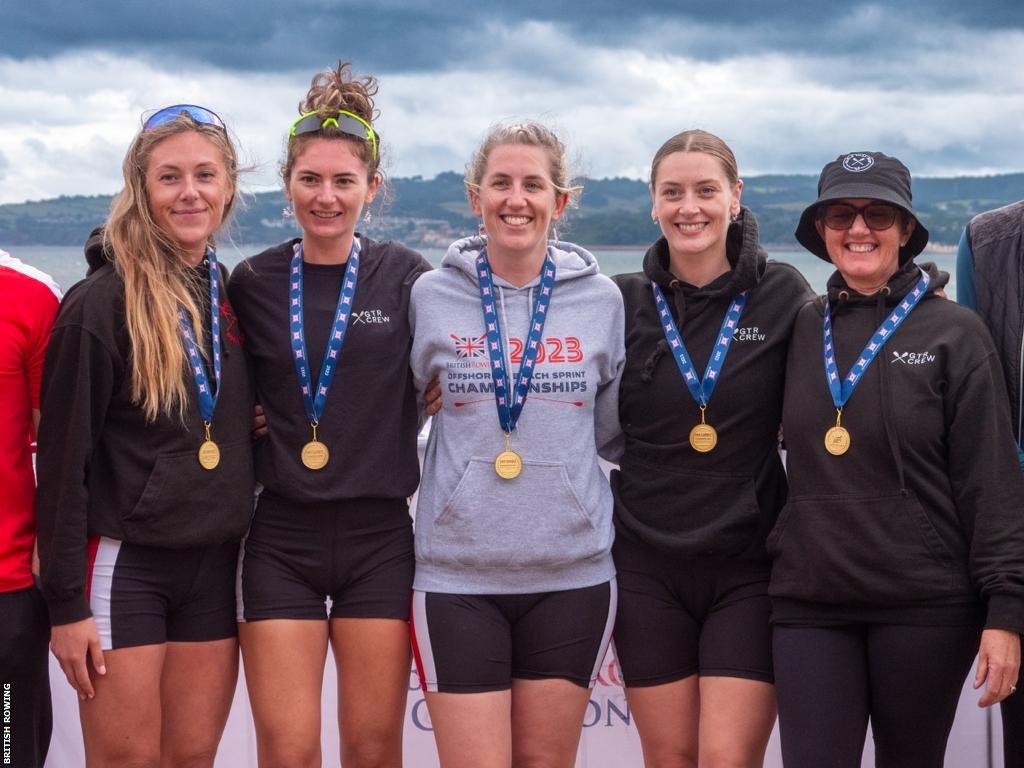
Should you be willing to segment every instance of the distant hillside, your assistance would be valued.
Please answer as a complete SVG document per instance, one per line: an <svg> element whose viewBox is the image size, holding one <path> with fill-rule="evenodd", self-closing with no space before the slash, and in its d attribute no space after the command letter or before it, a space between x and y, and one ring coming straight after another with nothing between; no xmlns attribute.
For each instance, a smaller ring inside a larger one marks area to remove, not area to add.
<svg viewBox="0 0 1024 768"><path fill-rule="evenodd" d="M476 222L468 207L460 174L448 172L427 180L420 177L392 179L385 199L373 207L371 224L360 228L369 235L400 240L414 246L443 247L456 238L476 230ZM656 238L657 228L650 219L650 202L646 184L633 178L586 179L580 209L571 212L560 229L561 235L586 245L638 245ZM1024 197L1024 173L982 177L921 178L914 181L917 209L935 244L956 244L967 220L974 214ZM63 196L47 201L0 205L0 245L80 245L92 227L104 220L110 205L111 196ZM816 178L808 175L768 175L746 178L742 201L757 215L763 243L783 247L796 247L793 232L800 212L816 195ZM279 191L246 196L246 205L237 213L230 233L237 243L275 243L297 233L294 220L284 215L285 199Z"/></svg>

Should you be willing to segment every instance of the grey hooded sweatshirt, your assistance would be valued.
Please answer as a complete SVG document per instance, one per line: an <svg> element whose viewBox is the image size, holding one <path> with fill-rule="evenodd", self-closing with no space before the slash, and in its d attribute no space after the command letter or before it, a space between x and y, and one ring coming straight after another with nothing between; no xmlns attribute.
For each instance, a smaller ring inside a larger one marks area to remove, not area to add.
<svg viewBox="0 0 1024 768"><path fill-rule="evenodd" d="M529 393L510 445L523 458L523 472L511 481L498 477L493 460L505 447L498 417L474 260L487 241L478 235L451 244L439 270L424 274L413 287L409 309L414 341L410 363L420 394L436 375L441 380L443 407L431 424L416 512L416 589L431 592L473 594L524 594L573 589L601 584L615 576L610 552L613 536L611 491L598 463L598 453L614 462L622 449L618 419L618 388L624 361L624 312L621 294L611 280L599 274L595 256L573 244L551 241L548 250L556 266L556 279ZM540 278L518 288L493 275L505 354L511 358L510 376L518 372Z"/></svg>

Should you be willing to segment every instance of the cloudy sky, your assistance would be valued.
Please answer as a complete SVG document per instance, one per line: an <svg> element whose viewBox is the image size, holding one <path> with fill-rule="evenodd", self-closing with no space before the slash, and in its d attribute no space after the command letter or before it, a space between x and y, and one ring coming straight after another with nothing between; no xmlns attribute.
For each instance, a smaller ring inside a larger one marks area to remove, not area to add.
<svg viewBox="0 0 1024 768"><path fill-rule="evenodd" d="M0 0L4 42L0 49L0 204L70 194L112 193L120 188L120 161L146 110L186 101L210 106L225 118L254 169L247 179L250 189L272 189L286 131L313 73L341 58L380 78L378 127L384 138L388 172L401 176L461 169L490 122L508 118L537 117L557 127L579 156L578 169L590 175L644 177L651 155L667 137L685 128L702 127L726 138L738 156L742 174L815 171L842 151L879 149L903 158L917 175L944 175L1024 171L1024 3L1019 0L905 0L897 4L851 0L592 0L588 2L449 0L445 3L332 0L179 0L168 2L145 0Z"/></svg>

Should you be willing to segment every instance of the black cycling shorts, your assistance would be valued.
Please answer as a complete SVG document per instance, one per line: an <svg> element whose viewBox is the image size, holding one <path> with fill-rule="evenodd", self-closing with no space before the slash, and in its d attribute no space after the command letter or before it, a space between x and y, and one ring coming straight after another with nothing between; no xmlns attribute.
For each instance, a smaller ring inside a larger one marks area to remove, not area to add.
<svg viewBox="0 0 1024 768"><path fill-rule="evenodd" d="M411 519L406 499L359 499L317 504L299 504L263 494L259 499L251 528L244 542L238 570L238 620L356 618L392 618L407 621L415 562Z"/></svg>
<svg viewBox="0 0 1024 768"><path fill-rule="evenodd" d="M615 652L627 687L651 686L673 682L693 675L734 677L766 682L773 682L770 624L769 571L766 564L722 559L685 558L669 555L619 535L612 550L619 581L620 602L614 633Z"/></svg>
<svg viewBox="0 0 1024 768"><path fill-rule="evenodd" d="M471 595L414 591L411 627L414 655L423 691L433 692L468 693L510 690L513 679L566 679L586 689L593 686L607 649L616 612L617 591L614 579L596 586L555 592L512 595Z"/></svg>
<svg viewBox="0 0 1024 768"><path fill-rule="evenodd" d="M89 538L87 582L87 596L104 650L169 642L205 642L236 637L234 584L238 553L238 542L233 542L205 547L171 549L133 544L99 536Z"/></svg>

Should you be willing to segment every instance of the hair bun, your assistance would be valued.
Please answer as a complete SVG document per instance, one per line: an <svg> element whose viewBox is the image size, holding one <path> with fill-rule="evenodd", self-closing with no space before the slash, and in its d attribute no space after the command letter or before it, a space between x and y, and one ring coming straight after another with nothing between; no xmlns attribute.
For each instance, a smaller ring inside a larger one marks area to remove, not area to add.
<svg viewBox="0 0 1024 768"><path fill-rule="evenodd" d="M335 68L325 70L315 75L305 98L299 105L300 115L311 112L332 113L344 110L357 115L367 122L372 124L378 115L373 98L379 89L376 78L368 75L361 78L355 78L350 62L339 61Z"/></svg>

